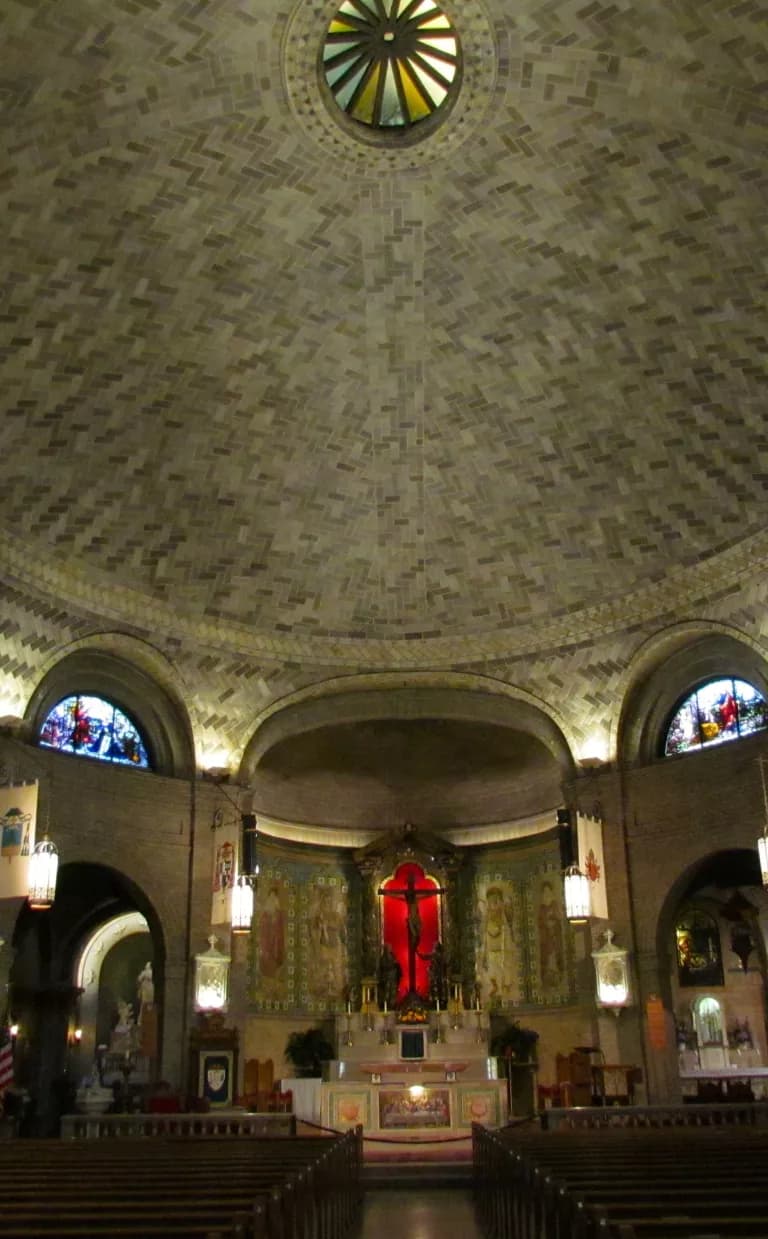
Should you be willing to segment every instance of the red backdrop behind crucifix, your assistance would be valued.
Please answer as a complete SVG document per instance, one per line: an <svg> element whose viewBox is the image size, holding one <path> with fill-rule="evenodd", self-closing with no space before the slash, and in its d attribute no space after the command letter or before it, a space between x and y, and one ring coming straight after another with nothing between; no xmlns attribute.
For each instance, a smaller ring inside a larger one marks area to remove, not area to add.
<svg viewBox="0 0 768 1239"><path fill-rule="evenodd" d="M421 866L413 862L405 862L398 866L394 874L381 885L380 892L392 891L392 895L381 894L382 912L382 942L390 946L401 968L401 978L397 994L398 1001L406 995L409 989L409 953L408 908L403 897L395 897L397 892L403 892L410 884L411 877L414 892L434 892L434 894L420 894L417 905L420 924L418 947L415 960L415 972L416 992L426 999L429 994L429 960L421 959L421 955L429 955L440 936L439 895L440 888L434 879L427 876Z"/></svg>

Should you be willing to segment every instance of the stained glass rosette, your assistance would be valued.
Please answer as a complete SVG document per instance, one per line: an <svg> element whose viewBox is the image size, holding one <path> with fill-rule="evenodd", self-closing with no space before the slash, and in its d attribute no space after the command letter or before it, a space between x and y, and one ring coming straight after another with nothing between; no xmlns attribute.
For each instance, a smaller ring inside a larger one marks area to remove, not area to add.
<svg viewBox="0 0 768 1239"><path fill-rule="evenodd" d="M338 106L355 121L379 129L393 129L409 127L431 116L445 103L456 84L460 61L460 48L457 34L449 18L429 0L344 0L330 24L325 40L322 56L325 79Z"/></svg>

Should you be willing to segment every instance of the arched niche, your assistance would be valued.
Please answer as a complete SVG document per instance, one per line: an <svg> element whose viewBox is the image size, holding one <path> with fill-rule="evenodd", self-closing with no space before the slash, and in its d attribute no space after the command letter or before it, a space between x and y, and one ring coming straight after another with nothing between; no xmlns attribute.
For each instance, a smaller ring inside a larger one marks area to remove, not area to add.
<svg viewBox="0 0 768 1239"><path fill-rule="evenodd" d="M665 729L675 708L685 696L700 684L723 677L733 677L751 683L764 697L768 697L768 667L759 650L748 642L725 630L706 630L696 625L681 625L658 634L636 657L622 710L618 739L620 761L630 764L639 762L644 764L661 758Z"/></svg>
<svg viewBox="0 0 768 1239"><path fill-rule="evenodd" d="M182 703L145 670L134 663L102 649L81 648L66 655L50 669L31 697L25 717L30 738L34 740L50 710L63 698L78 693L99 696L114 704L138 725L146 743L153 771L169 776L188 777L195 770L194 751L189 721Z"/></svg>
<svg viewBox="0 0 768 1239"><path fill-rule="evenodd" d="M534 702L500 694L437 687L396 687L339 692L293 703L272 714L255 733L244 756L239 779L251 787L255 811L283 821L388 830L409 820L433 829L467 826L524 818L554 809L562 803L562 785L573 770L572 756L559 724Z"/></svg>

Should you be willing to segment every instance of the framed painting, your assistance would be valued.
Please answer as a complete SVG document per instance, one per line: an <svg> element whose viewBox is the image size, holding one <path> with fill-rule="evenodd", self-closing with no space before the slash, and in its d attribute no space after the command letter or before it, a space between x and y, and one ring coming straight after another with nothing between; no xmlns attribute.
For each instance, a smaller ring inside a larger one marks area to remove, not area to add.
<svg viewBox="0 0 768 1239"><path fill-rule="evenodd" d="M332 1092L329 1099L329 1111L330 1125L344 1130L359 1125L368 1127L370 1123L370 1098L368 1089L351 1087Z"/></svg>
<svg viewBox="0 0 768 1239"><path fill-rule="evenodd" d="M459 1126L470 1126L475 1123L490 1127L499 1127L501 1122L499 1092L498 1088L485 1088L464 1086L459 1091Z"/></svg>
<svg viewBox="0 0 768 1239"><path fill-rule="evenodd" d="M234 1105L235 1073L234 1051L230 1050L218 1050L212 1049L199 1051L198 1084L198 1096L209 1102L212 1108L226 1108Z"/></svg>
<svg viewBox="0 0 768 1239"><path fill-rule="evenodd" d="M425 1087L416 1092L406 1088L382 1090L379 1094L379 1125L381 1129L402 1128L414 1128L418 1129L451 1126L450 1093L448 1089Z"/></svg>

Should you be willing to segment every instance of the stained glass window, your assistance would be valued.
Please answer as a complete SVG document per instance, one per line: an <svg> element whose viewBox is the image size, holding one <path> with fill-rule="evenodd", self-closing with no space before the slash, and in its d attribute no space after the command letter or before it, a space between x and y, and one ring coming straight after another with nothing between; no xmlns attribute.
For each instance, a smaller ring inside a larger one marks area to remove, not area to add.
<svg viewBox="0 0 768 1239"><path fill-rule="evenodd" d="M330 24L323 47L323 67L326 81L339 107L354 120L376 128L408 127L432 115L446 100L457 78L460 56L458 37L448 17L429 0L344 0Z"/></svg>
<svg viewBox="0 0 768 1239"><path fill-rule="evenodd" d="M40 730L38 739L40 744L60 751L91 757L99 760L146 769L150 766L147 750L137 727L131 719L112 703L97 696L74 695L61 700L48 714Z"/></svg>
<svg viewBox="0 0 768 1239"><path fill-rule="evenodd" d="M712 681L699 687L677 707L666 733L664 755L671 756L736 739L764 729L768 726L768 708L764 699L754 687L745 681L730 678Z"/></svg>

